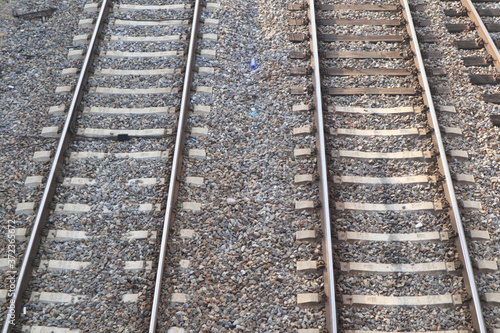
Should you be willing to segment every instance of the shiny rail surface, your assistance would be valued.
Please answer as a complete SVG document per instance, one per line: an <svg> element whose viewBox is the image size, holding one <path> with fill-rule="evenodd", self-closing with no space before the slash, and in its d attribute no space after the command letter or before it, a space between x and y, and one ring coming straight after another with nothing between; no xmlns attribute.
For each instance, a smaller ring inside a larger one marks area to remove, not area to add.
<svg viewBox="0 0 500 333"><path fill-rule="evenodd" d="M429 109L428 113L431 117L429 124L434 131L432 137L435 145L438 149L438 163L440 170L444 177L445 182L443 187L448 201L451 207L450 219L453 226L458 235L456 243L459 250L459 255L464 267L463 275L468 292L472 298L471 303L472 318L473 324L476 330L481 333L487 333L482 312L481 304L476 284L472 265L462 222L448 162L437 117L436 110L433 101L422 56L419 45L414 23L411 14L408 0L400 0L403 7L403 14L407 23L407 29L411 39L410 41L415 59L415 63L419 72L418 74L420 83L423 89L423 97Z"/></svg>
<svg viewBox="0 0 500 333"><path fill-rule="evenodd" d="M500 69L500 54L496 46L479 14L471 0L461 0L462 5L467 9L467 13L471 20L475 23L478 34L483 40L486 44L484 46L489 55L493 56L493 64L498 72Z"/></svg>
<svg viewBox="0 0 500 333"><path fill-rule="evenodd" d="M315 7L314 0L309 0L309 13L311 41L310 43L313 73L312 72L314 91L313 98L315 109L315 123L317 130L316 137L317 153L317 161L319 176L319 189L321 205L321 216L323 237L322 241L323 255L326 271L324 275L324 290L327 297L326 308L326 316L327 330L332 333L337 332L337 315L335 299L335 283L333 261L333 248L331 234L331 226L329 202L326 157L326 147L324 131L322 100L321 81L321 77L319 59L319 54Z"/></svg>
<svg viewBox="0 0 500 333"><path fill-rule="evenodd" d="M175 217L174 209L178 193L179 185L179 179L182 168L182 152L185 140L185 129L190 99L194 65L200 23L201 9L200 0L196 0L193 15L193 20L190 37L183 88L181 104L176 137L176 141L172 165L171 178L170 178L164 223L156 279L154 297L152 307L149 332L154 333L156 330L156 326L161 293L161 287L168 240L169 231Z"/></svg>
<svg viewBox="0 0 500 333"><path fill-rule="evenodd" d="M32 274L33 268L33 262L39 247L42 235L40 235L46 224L49 211L49 207L54 195L56 188L57 180L62 170L66 151L68 147L71 137L71 128L76 117L77 111L84 93L84 88L88 79L90 66L94 57L98 42L98 37L104 26L105 20L109 11L111 0L103 0L100 10L98 18L96 22L84 60L80 75L77 82L70 106L68 110L65 122L54 158L36 217L18 277L13 297L9 302L15 306L11 311L10 307L1 332L5 333L9 332L13 327L11 320L12 316L17 317L20 312L23 299L23 295L26 290Z"/></svg>

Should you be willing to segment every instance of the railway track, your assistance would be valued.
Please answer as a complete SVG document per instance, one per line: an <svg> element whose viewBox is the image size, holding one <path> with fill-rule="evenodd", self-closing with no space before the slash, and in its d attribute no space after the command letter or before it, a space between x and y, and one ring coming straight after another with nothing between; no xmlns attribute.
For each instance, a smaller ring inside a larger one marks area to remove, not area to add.
<svg viewBox="0 0 500 333"><path fill-rule="evenodd" d="M499 36L500 28L497 22L500 12L498 8L498 3L491 1L480 2L480 1L473 2L468 0L458 2L450 2L448 7L444 12L449 18L449 23L446 24L447 30L457 36L456 47L463 53L462 57L465 65L470 68L469 76L472 84L484 86L490 85L483 89L482 98L486 103L499 104L500 102L497 86L499 82L498 77L498 72L500 68L500 54L498 50L500 43ZM499 122L498 114L492 114L490 117L493 124L498 126Z"/></svg>
<svg viewBox="0 0 500 333"><path fill-rule="evenodd" d="M419 43L436 43L437 38L428 33L429 21L423 19L414 24L409 2L379 5L361 4L315 3L311 1L309 5L310 36L305 33L290 34L290 41L300 42L310 38L316 117L321 118L322 109L328 109L324 116L325 128L317 121L318 133L323 127L327 139L325 149L321 144L321 133L317 135L318 152L324 149L330 154L327 163L331 216L334 239L337 302L337 312L330 311L328 331L434 331L474 330L485 333L487 326L483 319L481 299L491 301L494 295L478 294L473 271L482 265L470 259L467 242L471 239L480 238L484 232L468 227L464 230L460 216L467 210L481 209L478 202L456 199L453 182L469 182L473 177L465 174L450 174L448 160L466 158L467 154L444 146L442 138L462 135L459 128L439 125L438 115L455 109L446 103L451 92L449 87L429 84L427 74L438 77L446 74L446 68L425 68ZM307 73L307 68L292 68L292 74L299 75ZM425 4L411 3L413 10L424 12ZM291 94L307 94L307 88L296 87ZM327 291L328 308L334 308L333 296ZM300 26L308 20L292 19L290 24ZM325 290L334 289L333 282L325 279ZM291 57L306 58L303 52L294 52ZM321 165L324 157L318 156L319 170L326 167ZM290 9L300 11L303 7L298 3ZM414 321L401 321L400 318L420 318ZM328 205L322 205L322 210L328 209ZM442 104L434 107L435 100ZM495 318L489 318L492 326Z"/></svg>
<svg viewBox="0 0 500 333"><path fill-rule="evenodd" d="M90 65L89 77L81 76L82 96L73 95L75 117L67 123L66 153L55 153L59 161L51 172L53 199L47 200L47 225L37 217L33 232L28 224L34 217L38 194L21 197L15 218L29 222L14 231L21 250L30 243L17 291L16 326L3 328L28 332L137 331L194 332L275 331L307 333L326 332L498 332L498 269L494 249L495 212L478 201L486 187L477 185L471 171L471 155L462 148L470 135L462 128L464 116L456 97L441 42L428 13L449 4L429 1L378 4L325 2L293 5L292 42L309 42L310 51L301 43L289 48L284 37L288 32L275 8L288 15L285 4L260 1L208 3L204 9L205 28L190 28L190 20L201 8L187 2L145 5L116 3L108 14L99 14L100 4L88 3L68 58L74 63L62 73L58 104L49 109L54 118L41 134L51 140L61 135L60 119L65 116L83 62ZM103 26L92 60L87 61L79 45L88 46L98 14L110 24ZM44 171L34 171L24 182L29 189L45 187ZM458 52L490 66L483 48ZM494 67L472 67L470 76L494 77ZM293 62L291 73L303 86L293 86L281 69ZM50 164L53 153L39 150L34 157L40 163ZM209 28L219 21L209 11L223 7L221 28ZM196 75L189 72L197 49ZM295 49L289 62L284 61L287 49ZM488 94L495 94L495 87L482 85ZM190 105L196 115L180 113ZM465 36L477 43L476 31ZM203 36L197 48L193 35ZM190 88L191 74L196 76L194 88ZM249 66L252 57L257 66Z"/></svg>
<svg viewBox="0 0 500 333"><path fill-rule="evenodd" d="M49 112L67 115L62 129L57 126L43 128L42 135L46 137L61 137L53 158L50 151L35 152L34 160L53 163L48 177L34 175L27 178L26 184L37 186L44 184L45 190L40 203L22 202L17 207L17 214L33 214L38 207L17 281L11 300L3 331L8 332L15 327L24 331L57 330L63 332L110 330L145 331L148 324L154 332L160 288L154 288L154 277L161 283L168 232L172 221L172 208L177 193L190 99L200 14L200 1L163 5L131 5L105 0L101 4L93 3L85 5L85 12L98 13L98 17L81 19L79 26L86 33L75 36L74 45L87 45L85 57L81 48L70 50L68 57L78 63L83 59L83 64L62 71L65 77L79 76L75 87L69 85L57 87L56 92L73 92L71 104L54 106ZM165 220L162 224L164 199L168 192ZM156 247L158 235L162 235L160 252ZM195 91L202 92L205 87L199 85ZM190 132L201 134L193 127Z"/></svg>
<svg viewBox="0 0 500 333"><path fill-rule="evenodd" d="M455 18L456 22L452 21L446 25L447 28L450 33L464 33L466 38L460 38L456 43L457 48L464 50L485 50L487 55L467 57L464 58L464 63L468 66L493 66L498 70L500 69L499 60L500 55L498 52L498 40L492 35L499 31L494 18L498 17L500 13L495 7L494 2L474 2L465 0L460 2L450 2L450 8L445 10L445 14L451 18ZM482 80L478 77L472 77L472 83L487 84L486 81ZM469 17L465 21L463 17ZM490 80L490 84L496 82Z"/></svg>

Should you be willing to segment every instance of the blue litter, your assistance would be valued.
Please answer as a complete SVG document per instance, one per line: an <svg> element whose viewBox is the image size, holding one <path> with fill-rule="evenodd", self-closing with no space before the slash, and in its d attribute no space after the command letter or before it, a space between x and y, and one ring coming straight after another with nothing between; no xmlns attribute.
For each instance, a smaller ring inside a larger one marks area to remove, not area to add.
<svg viewBox="0 0 500 333"><path fill-rule="evenodd" d="M253 111L249 114L254 115L258 113L259 112L255 109L254 108L250 109Z"/></svg>
<svg viewBox="0 0 500 333"><path fill-rule="evenodd" d="M188 138L193 141L196 142L198 141L195 137L189 136Z"/></svg>
<svg viewBox="0 0 500 333"><path fill-rule="evenodd" d="M257 64L255 59L251 59L250 66L251 69L253 70L257 69Z"/></svg>

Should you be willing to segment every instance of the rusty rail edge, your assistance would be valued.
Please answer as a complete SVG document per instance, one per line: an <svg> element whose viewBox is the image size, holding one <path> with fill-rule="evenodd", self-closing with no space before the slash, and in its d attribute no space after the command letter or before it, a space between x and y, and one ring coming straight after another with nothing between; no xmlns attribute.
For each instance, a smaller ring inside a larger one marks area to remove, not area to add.
<svg viewBox="0 0 500 333"><path fill-rule="evenodd" d="M433 138L434 143L438 148L439 155L437 159L439 168L445 179L444 189L446 197L451 207L450 216L451 222L457 233L458 237L456 244L459 251L459 255L464 267L463 275L466 287L472 298L471 308L473 324L477 332L487 333L482 312L480 300L477 289L464 231L448 163L445 148L442 141L442 137L426 73L422 56L420 50L419 44L409 5L407 0L400 0L403 10L403 15L407 23L407 29L410 36L410 43L414 53L414 58L419 74L419 80L423 90L423 98L429 109L429 113L430 119L428 119L429 125L434 129Z"/></svg>
<svg viewBox="0 0 500 333"><path fill-rule="evenodd" d="M471 0L461 0L462 5L467 9L467 13L470 18L476 25L478 32L479 36L482 38L485 43L485 49L493 58L495 69L500 72L500 54L497 48L495 43L491 37L490 34L480 16L473 4Z"/></svg>
<svg viewBox="0 0 500 333"><path fill-rule="evenodd" d="M179 185L179 180L182 167L182 152L184 147L185 137L185 130L191 95L191 90L195 57L199 31L201 11L201 0L196 0L193 15L193 20L190 37L183 88L181 104L176 137L176 141L173 158L171 174L168 192L161 244L156 279L154 296L152 305L149 332L154 333L156 328L161 291L164 266L166 255L169 232L175 218L174 208L177 200Z"/></svg>
<svg viewBox="0 0 500 333"><path fill-rule="evenodd" d="M335 298L335 284L333 260L333 248L331 234L331 227L328 188L326 148L324 131L321 82L316 17L314 0L309 0L309 11L308 11L310 23L309 27L311 38L310 42L313 83L314 89L313 97L314 105L316 110L315 115L316 135L317 157L318 172L320 178L319 183L319 187L321 207L321 217L323 237L322 242L323 259L325 263L324 282L325 293L327 297L326 306L326 316L327 330L331 333L335 333L338 331L337 324L337 314Z"/></svg>
<svg viewBox="0 0 500 333"><path fill-rule="evenodd" d="M2 333L10 332L14 325L15 321L20 312L23 299L23 295L27 288L30 280L33 268L33 262L39 247L41 239L41 233L46 224L49 211L49 207L56 189L56 181L63 168L64 162L64 156L71 138L71 128L84 93L83 91L88 78L90 65L91 65L98 42L98 37L102 29L110 7L111 0L103 0L92 36L84 60L81 72L69 107L56 152L53 160L44 191L26 250L21 267L13 296L9 301L7 315L3 326Z"/></svg>

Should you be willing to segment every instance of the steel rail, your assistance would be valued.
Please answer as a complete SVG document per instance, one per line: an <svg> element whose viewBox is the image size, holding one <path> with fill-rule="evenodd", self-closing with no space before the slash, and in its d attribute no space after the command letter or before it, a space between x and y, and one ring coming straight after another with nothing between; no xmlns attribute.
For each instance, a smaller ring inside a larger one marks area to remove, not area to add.
<svg viewBox="0 0 500 333"><path fill-rule="evenodd" d="M9 309L3 326L2 333L8 333L13 327L14 319L19 315L23 299L23 295L26 290L32 274L34 260L40 244L41 238L41 233L46 224L49 211L49 206L52 201L56 188L58 178L62 170L64 162L64 156L71 139L71 127L73 123L83 95L83 89L86 84L88 78L90 65L91 65L98 42L98 36L102 30L104 21L108 13L111 0L103 0L96 23L86 54L76 87L67 114L65 122L54 158L51 167L41 201L31 233L19 274L13 296L9 303L14 305L13 311Z"/></svg>
<svg viewBox="0 0 500 333"><path fill-rule="evenodd" d="M493 58L495 69L500 72L500 54L497 48L495 43L491 37L490 34L480 16L473 4L471 0L461 0L462 5L467 8L468 15L472 21L476 24L478 31L479 36L482 38L485 43L485 49Z"/></svg>
<svg viewBox="0 0 500 333"><path fill-rule="evenodd" d="M313 77L314 93L313 97L314 105L316 110L315 114L317 159L318 170L320 178L319 183L319 187L321 207L321 216L323 237L322 241L323 253L323 259L325 263L324 286L327 298L326 311L327 330L331 333L335 333L338 331L337 324L337 314L335 298L335 284L333 260L333 248L331 234L331 226L329 200L326 149L324 130L324 123L322 101L321 79L318 44L315 5L314 0L309 0L309 16L310 24L309 26L311 38L310 43L313 72Z"/></svg>
<svg viewBox="0 0 500 333"><path fill-rule="evenodd" d="M201 7L200 0L195 0L195 4L187 59L180 111L176 137L176 141L173 158L166 208L159 258L151 316L150 323L149 332L154 333L156 328L161 291L164 266L166 256L169 232L174 220L175 216L174 210L178 194L179 184L179 179L182 167L182 151L184 147L185 137L185 129L190 101L193 72L199 29L199 24L201 13Z"/></svg>
<svg viewBox="0 0 500 333"><path fill-rule="evenodd" d="M407 22L407 29L410 36L410 43L414 53L415 61L419 74L419 80L423 90L423 97L429 109L429 124L433 129L433 140L435 145L437 145L439 154L438 163L441 172L444 176L445 182L444 186L445 194L451 207L451 214L450 219L458 235L457 244L459 251L459 255L464 266L465 266L463 274L465 281L466 288L472 297L472 304L471 308L473 321L476 331L483 333L487 333L485 325L479 296L474 277L474 274L470 258L459 209L455 193L445 150L435 108L432 97L424 65L414 24L409 5L407 0L400 0L403 7L403 15Z"/></svg>

